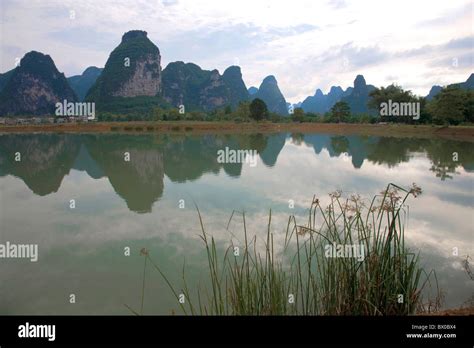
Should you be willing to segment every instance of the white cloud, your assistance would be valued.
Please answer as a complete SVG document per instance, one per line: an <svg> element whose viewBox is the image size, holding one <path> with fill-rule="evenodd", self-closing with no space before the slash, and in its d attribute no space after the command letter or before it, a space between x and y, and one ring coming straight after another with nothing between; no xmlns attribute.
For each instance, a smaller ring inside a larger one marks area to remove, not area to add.
<svg viewBox="0 0 474 348"><path fill-rule="evenodd" d="M318 2L310 0L279 1L259 0L219 1L215 0L97 1L48 0L44 1L5 1L1 2L1 26L2 32L0 66L2 72L12 68L16 58L31 50L37 50L51 55L60 70L69 75L80 73L89 65L103 66L111 50L118 44L123 33L132 29L146 30L161 50L163 66L172 61L181 60L194 62L204 68L222 71L237 60L241 66L246 84L258 86L264 77L271 74L275 75L282 91L289 101L295 102L313 94L317 87L326 91L333 85L350 86L357 73L362 73L369 84L384 85L394 82L389 76L397 76L399 84L419 94L426 95L432 85L464 81L472 71L473 46L458 47L446 45L449 41L463 39L472 40L472 6L467 0L438 1L338 1ZM411 56L398 56L402 53L419 50L424 47L439 47L437 51ZM461 61L456 68L452 64L453 57ZM346 57L349 65L341 64Z"/></svg>

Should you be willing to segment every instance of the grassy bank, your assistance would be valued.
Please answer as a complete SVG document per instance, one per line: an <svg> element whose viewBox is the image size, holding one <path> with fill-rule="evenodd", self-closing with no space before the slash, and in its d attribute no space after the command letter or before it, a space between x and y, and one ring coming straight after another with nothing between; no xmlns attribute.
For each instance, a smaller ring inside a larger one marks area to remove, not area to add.
<svg viewBox="0 0 474 348"><path fill-rule="evenodd" d="M198 210L203 247L207 256L207 286L189 288L183 266L183 283L179 285L170 283L167 276L153 260L153 252L145 249L145 269L147 263L157 270L176 298L177 303L185 314L200 315L407 315L419 312L430 312L439 309L439 292L437 288L436 275L433 271L427 272L420 267L418 255L405 245L405 227L407 216L407 198L421 194L421 189L414 185L409 191L390 183L386 190L369 201L362 200L358 195L343 199L339 191L331 194L331 203L323 209L318 198L314 197L305 224L299 224L294 216L289 218L282 251L275 248L275 235L271 231L271 211L266 229L266 236L261 249L257 237L249 237L243 212L243 245L231 245L225 250L218 246L214 238L207 234L202 218ZM435 299L423 300L422 293L428 287L435 291ZM359 251L356 256L356 246Z"/></svg>
<svg viewBox="0 0 474 348"><path fill-rule="evenodd" d="M221 122L182 121L161 121L157 122L105 122L58 124L0 126L0 133L60 132L69 133L106 133L110 132L127 133L183 133L190 132L200 134L211 133L267 133L284 132L319 133L349 135L350 134L361 135L426 138L435 137L440 137L474 142L474 127L468 126L452 126L448 127L425 125L379 124L370 124L292 123L255 122L247 123Z"/></svg>

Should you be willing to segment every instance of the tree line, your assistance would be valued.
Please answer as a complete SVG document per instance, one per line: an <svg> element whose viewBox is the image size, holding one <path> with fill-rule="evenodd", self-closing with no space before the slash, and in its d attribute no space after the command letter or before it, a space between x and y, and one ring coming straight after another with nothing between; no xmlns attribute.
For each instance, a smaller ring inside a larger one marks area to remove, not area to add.
<svg viewBox="0 0 474 348"><path fill-rule="evenodd" d="M182 112L175 108L159 106L153 106L147 109L132 109L128 112L122 114L118 112L100 112L99 121L223 121L246 122L255 121L288 122L354 123L371 123L386 122L420 124L455 125L474 123L474 94L472 90L463 89L456 85L446 86L431 100L414 95L411 91L405 89L395 84L385 87L377 88L370 93L367 105L369 112L365 114L353 114L348 103L341 101L334 104L328 113L320 114L306 112L301 108L296 108L290 112L290 117L279 115L270 111L264 101L258 98L242 102L234 108L227 106L207 112L196 110ZM381 116L380 109L382 103L388 103L389 101L399 103L419 103L419 118L400 116Z"/></svg>
<svg viewBox="0 0 474 348"><path fill-rule="evenodd" d="M360 115L352 115L349 104L343 101L336 102L329 112L319 117L321 122L337 123L341 122L350 123L369 123L384 122L445 125L456 125L470 123L474 123L474 91L467 89L463 89L456 85L443 88L432 100L416 96L410 90L404 90L398 85L393 84L387 87L377 88L370 93L367 105L370 111L369 113ZM419 103L419 118L403 116L382 116L380 112L381 105L390 101L397 103ZM306 121L315 115L310 113L306 113L300 108L296 108L292 117L294 121L299 122Z"/></svg>

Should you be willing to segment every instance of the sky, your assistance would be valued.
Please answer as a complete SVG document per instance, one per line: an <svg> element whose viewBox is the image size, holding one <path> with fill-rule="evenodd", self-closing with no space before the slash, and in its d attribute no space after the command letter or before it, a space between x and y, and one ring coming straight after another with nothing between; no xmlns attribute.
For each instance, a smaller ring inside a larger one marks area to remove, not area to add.
<svg viewBox="0 0 474 348"><path fill-rule="evenodd" d="M330 87L339 85L344 89L352 85L357 74L362 74L368 83L378 87L396 83L418 95L426 95L432 86L465 81L473 71L474 43L474 2L467 0L388 0L384 1L316 0L112 0L57 1L53 0L0 0L0 73L10 70L25 53L34 50L50 55L59 70L69 76L79 74L89 66L103 67L110 53L120 42L123 32L136 29L148 31L148 36L160 49L163 69L169 62L178 61L192 62L207 70L218 69L221 74L230 65L240 65L246 86L258 86L267 75L274 75L287 101L295 103L313 94L318 87L326 94Z"/></svg>

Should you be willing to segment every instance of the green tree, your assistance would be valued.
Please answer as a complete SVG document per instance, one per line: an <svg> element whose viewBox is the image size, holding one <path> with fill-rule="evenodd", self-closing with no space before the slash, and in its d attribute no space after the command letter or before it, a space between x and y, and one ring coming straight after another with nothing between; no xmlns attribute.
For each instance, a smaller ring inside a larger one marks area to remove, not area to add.
<svg viewBox="0 0 474 348"><path fill-rule="evenodd" d="M234 118L242 120L247 120L250 116L250 109L249 111L250 102L245 102L247 101L243 102L240 102L233 114Z"/></svg>
<svg viewBox="0 0 474 348"><path fill-rule="evenodd" d="M303 122L305 114L303 109L301 108L296 108L293 113L292 118L294 122Z"/></svg>
<svg viewBox="0 0 474 348"><path fill-rule="evenodd" d="M467 101L465 105L466 106L465 113L465 121L473 123L474 121L474 93L472 90L468 90L470 91L467 91Z"/></svg>
<svg viewBox="0 0 474 348"><path fill-rule="evenodd" d="M458 124L464 121L468 121L470 122L474 121L473 108L473 103L474 95L473 91L460 89L459 87L448 87L444 88L428 103L427 108L428 113L432 116L434 122L438 124Z"/></svg>
<svg viewBox="0 0 474 348"><path fill-rule="evenodd" d="M429 112L427 107L428 103L428 100L425 98L420 98L420 119L419 121L420 123L429 124L433 123L432 116Z"/></svg>
<svg viewBox="0 0 474 348"><path fill-rule="evenodd" d="M165 114L165 110L159 107L154 107L152 110L152 118L154 121L158 121L163 119L163 117Z"/></svg>
<svg viewBox="0 0 474 348"><path fill-rule="evenodd" d="M227 115L232 113L232 107L229 105L227 105L224 110L224 113L227 114Z"/></svg>
<svg viewBox="0 0 474 348"><path fill-rule="evenodd" d="M377 111L378 114L380 114L380 110L382 103L389 103L389 99L393 102L400 103L415 102L419 102L418 98L409 90L403 90L402 87L395 84L393 84L386 87L376 88L369 94L369 100L367 104L370 109ZM412 121L412 118L404 116L384 116L380 118L384 121L407 122Z"/></svg>
<svg viewBox="0 0 474 348"><path fill-rule="evenodd" d="M181 115L177 109L172 109L169 111L168 120L175 121L176 121L180 120L182 115Z"/></svg>
<svg viewBox="0 0 474 348"><path fill-rule="evenodd" d="M349 104L343 101L338 101L331 109L331 121L338 123L339 122L343 122L349 119L350 115L350 109Z"/></svg>
<svg viewBox="0 0 474 348"><path fill-rule="evenodd" d="M269 119L274 123L278 123L286 120L288 118L278 115L280 114L274 113L270 113L269 115Z"/></svg>
<svg viewBox="0 0 474 348"><path fill-rule="evenodd" d="M357 122L365 124L371 123L372 119L374 119L374 117L368 114L362 114L357 120Z"/></svg>
<svg viewBox="0 0 474 348"><path fill-rule="evenodd" d="M188 118L186 119L198 121L203 121L205 118L205 114L203 112L197 111L193 111L189 113L188 114Z"/></svg>
<svg viewBox="0 0 474 348"><path fill-rule="evenodd" d="M268 117L268 111L267 106L264 101L258 98L256 98L251 102L249 106L250 116L253 119L258 121L264 119Z"/></svg>

